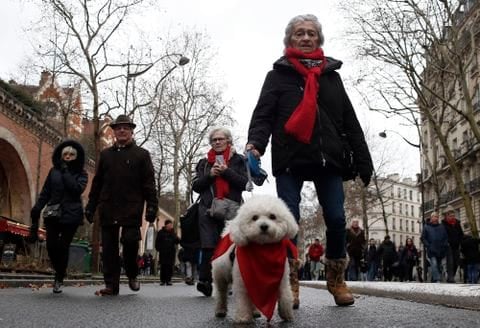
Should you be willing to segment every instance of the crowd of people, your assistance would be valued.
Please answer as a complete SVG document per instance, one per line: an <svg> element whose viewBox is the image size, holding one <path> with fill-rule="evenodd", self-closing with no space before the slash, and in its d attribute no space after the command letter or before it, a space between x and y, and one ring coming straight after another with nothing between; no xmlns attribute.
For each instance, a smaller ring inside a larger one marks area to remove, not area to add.
<svg viewBox="0 0 480 328"><path fill-rule="evenodd" d="M322 208L326 229L324 244L317 238L307 249L304 262L289 253L290 280L295 308L299 307L299 279L326 280L328 289L338 306L352 305L355 300L345 281L352 280L414 281L423 278L419 268L420 253L410 238L398 249L387 234L381 243L367 238L357 219L347 228L344 206L343 182L358 177L365 188L369 185L373 170L372 159L362 130L338 72L342 65L341 61L325 56L322 49L324 38L321 24L313 14L295 16L288 22L284 36L284 51L267 74L249 124L247 143L240 152L234 148L232 132L224 127L213 128L208 135L208 150L196 166L191 189L199 195L197 216L198 244L183 245L171 220L166 220L156 237L155 246L158 256L160 285L172 285L178 244L183 246L178 254L186 284L195 285L198 291L208 297L212 295L212 274L211 259L225 225L242 202L242 193L246 190L250 177L244 153L260 160L271 141L272 170L278 197L284 201L296 220L300 223L300 203L304 181L313 182L319 203ZM114 132L115 143L100 153L85 209L82 208L81 195L86 187L88 178L84 170L84 150L78 142L70 141L61 144L55 149L52 160L53 165L37 202L32 209L31 239L35 241L42 209L61 210L56 219L45 220L48 252L55 272L54 293L61 293L68 260L68 248L75 232L85 217L89 223L97 222L101 227L102 265L105 287L95 293L100 296L114 296L120 294L120 273L125 272L130 290L139 291L138 274L152 275L156 259L149 253L138 256L143 218L153 224L157 219L158 203L154 169L149 151L137 145L133 137L136 125L128 115L119 115L110 125ZM462 257L468 282L477 283L479 265L478 240L464 233L452 210L447 212L443 222L435 212L424 228L422 240L426 247L432 282L440 281L443 272L442 263L446 260L447 282L453 282Z"/></svg>
<svg viewBox="0 0 480 328"><path fill-rule="evenodd" d="M426 262L429 278L428 282L442 282L453 283L460 282L472 284L480 283L480 239L474 237L470 233L464 233L459 221L456 217L454 209L449 205L444 211L444 217L441 221L438 212L433 212L424 227L421 239L426 249ZM385 236L383 241L378 245L376 239L369 239L368 244L365 240L364 232L359 226L358 221L353 220L347 234L347 249L350 259L349 265L345 273L346 279L352 281L360 280L367 281L414 281L423 282L422 251L417 249L412 238L407 238L404 245L396 246L389 236ZM314 267L310 249L318 247L319 239L315 239L314 243L308 247L302 269L302 280L323 280L314 274ZM316 261L323 263L323 259L315 257Z"/></svg>

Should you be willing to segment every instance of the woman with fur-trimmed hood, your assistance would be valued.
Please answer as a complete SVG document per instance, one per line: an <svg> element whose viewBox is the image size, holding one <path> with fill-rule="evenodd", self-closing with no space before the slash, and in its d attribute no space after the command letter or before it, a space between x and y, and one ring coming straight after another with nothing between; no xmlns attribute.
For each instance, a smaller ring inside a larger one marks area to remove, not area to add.
<svg viewBox="0 0 480 328"><path fill-rule="evenodd" d="M45 207L44 214L44 223L47 235L47 249L50 260L55 273L53 293L61 293L68 262L69 248L75 233L79 225L83 224L83 210L81 196L86 187L88 180L88 175L84 169L85 155L83 147L77 142L73 140L66 140L57 146L54 151L52 157L52 166L45 181L38 199L31 211L31 216L32 222L30 234L30 240L35 241L38 237L37 233L39 225L40 213ZM59 215L47 217L45 212L49 206L59 204Z"/></svg>

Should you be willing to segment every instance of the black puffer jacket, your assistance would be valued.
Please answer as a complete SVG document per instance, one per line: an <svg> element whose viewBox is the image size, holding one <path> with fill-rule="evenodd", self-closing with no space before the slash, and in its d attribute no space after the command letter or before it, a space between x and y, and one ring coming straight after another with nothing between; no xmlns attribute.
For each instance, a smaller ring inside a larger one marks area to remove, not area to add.
<svg viewBox="0 0 480 328"><path fill-rule="evenodd" d="M83 147L78 142L71 140L66 140L57 146L54 151L52 157L53 166L46 179L38 199L31 212L32 219L32 223L38 223L41 210L47 205L56 204L61 203L61 216L59 222L63 224L78 225L83 224L83 209L81 195L85 189L88 181L88 175L84 169L85 155ZM62 168L62 151L66 146L71 146L77 150L77 155L76 159L67 163L67 167Z"/></svg>
<svg viewBox="0 0 480 328"><path fill-rule="evenodd" d="M252 116L249 130L248 143L253 144L260 153L264 154L270 136L272 136L272 163L273 175L276 176L288 169L308 177L315 177L324 169L340 174L342 167L343 150L342 141L339 131L344 132L354 152L354 159L360 176L371 176L373 169L371 157L361 128L337 70L341 67L342 62L327 57L327 64L322 74L319 78L319 89L317 101L319 110L315 124L311 144L304 144L299 142L291 136L285 133L284 126L294 110L303 98L305 82L303 77L292 67L285 57L281 57L274 65L274 69L267 74L258 102Z"/></svg>

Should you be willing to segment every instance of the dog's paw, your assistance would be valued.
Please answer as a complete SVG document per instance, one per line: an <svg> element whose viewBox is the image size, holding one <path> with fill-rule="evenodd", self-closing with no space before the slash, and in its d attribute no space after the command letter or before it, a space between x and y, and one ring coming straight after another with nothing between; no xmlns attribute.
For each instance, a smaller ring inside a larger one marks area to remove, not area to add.
<svg viewBox="0 0 480 328"><path fill-rule="evenodd" d="M281 306L279 303L278 312L278 313L281 319L285 321L293 321L294 316L293 307L294 306L289 305L285 305Z"/></svg>
<svg viewBox="0 0 480 328"><path fill-rule="evenodd" d="M253 318L254 318L256 319L261 317L261 313L257 310L253 311Z"/></svg>
<svg viewBox="0 0 480 328"><path fill-rule="evenodd" d="M234 322L237 324L248 324L253 323L253 319L252 315L236 315L234 319Z"/></svg>

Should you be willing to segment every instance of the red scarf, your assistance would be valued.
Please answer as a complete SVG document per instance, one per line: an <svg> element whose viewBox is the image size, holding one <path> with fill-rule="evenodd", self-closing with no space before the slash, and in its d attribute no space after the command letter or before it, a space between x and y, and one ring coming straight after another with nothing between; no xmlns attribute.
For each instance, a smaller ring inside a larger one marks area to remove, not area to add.
<svg viewBox="0 0 480 328"><path fill-rule="evenodd" d="M298 258L298 252L296 246L288 239L284 239L278 243L268 244L262 244L250 243L245 246L236 246L236 255L239 266L240 272L249 296L253 304L267 317L268 321L272 318L276 303L279 296L279 288L284 272L287 259L288 250L290 250L294 258ZM212 261L226 252L233 243L230 238L230 234L226 234L220 241L215 249Z"/></svg>
<svg viewBox="0 0 480 328"><path fill-rule="evenodd" d="M222 176L219 176L215 177L215 188L216 192L215 196L216 198L223 199L229 192L229 186L228 181L221 177ZM210 149L207 156L208 160L208 163L212 165L215 163L217 153L212 149L214 148ZM230 155L231 146L229 144L223 153L224 163L228 166Z"/></svg>
<svg viewBox="0 0 480 328"><path fill-rule="evenodd" d="M290 117L284 126L286 133L292 135L299 141L308 144L310 143L315 122L317 106L317 96L319 89L318 78L321 74L326 64L323 50L319 48L313 52L307 54L295 48L286 48L285 54L289 62L294 66L295 70L301 74L306 79L303 98ZM321 60L320 66L308 68L303 65L299 59L308 59Z"/></svg>
<svg viewBox="0 0 480 328"><path fill-rule="evenodd" d="M454 226L455 225L457 220L456 219L455 217L446 217L445 220L447 223L448 224L452 226Z"/></svg>

